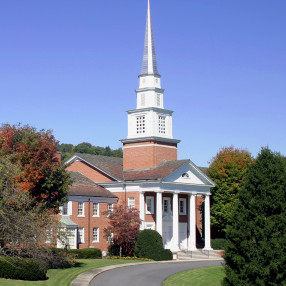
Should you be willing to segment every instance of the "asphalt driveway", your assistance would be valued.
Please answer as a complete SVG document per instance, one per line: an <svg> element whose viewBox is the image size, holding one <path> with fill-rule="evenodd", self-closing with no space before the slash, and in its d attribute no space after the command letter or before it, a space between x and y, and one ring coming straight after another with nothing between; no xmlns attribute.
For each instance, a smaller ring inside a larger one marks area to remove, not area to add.
<svg viewBox="0 0 286 286"><path fill-rule="evenodd" d="M124 267L120 268L116 268L102 273L95 277L90 283L91 286L156 286L161 286L164 280L168 277L178 272L191 269L204 267L211 266L222 265L223 261L219 260L216 261L212 260L206 261L196 261L180 262L166 263L144 264Z"/></svg>

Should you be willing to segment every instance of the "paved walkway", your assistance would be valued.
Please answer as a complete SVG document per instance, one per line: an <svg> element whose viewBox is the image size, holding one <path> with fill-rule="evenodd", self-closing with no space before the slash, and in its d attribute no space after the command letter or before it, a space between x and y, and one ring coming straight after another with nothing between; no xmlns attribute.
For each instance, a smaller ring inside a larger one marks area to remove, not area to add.
<svg viewBox="0 0 286 286"><path fill-rule="evenodd" d="M91 270L80 275L72 282L72 286L121 286L147 286L161 286L164 280L168 277L174 274L185 270L222 264L224 260L203 260L197 261L191 260L193 261L185 261L163 262L137 263L131 264L110 266Z"/></svg>

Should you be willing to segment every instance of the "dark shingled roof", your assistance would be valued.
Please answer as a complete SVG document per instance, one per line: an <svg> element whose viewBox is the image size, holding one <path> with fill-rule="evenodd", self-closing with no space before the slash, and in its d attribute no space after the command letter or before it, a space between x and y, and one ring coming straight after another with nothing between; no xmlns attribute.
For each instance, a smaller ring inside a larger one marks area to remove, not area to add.
<svg viewBox="0 0 286 286"><path fill-rule="evenodd" d="M199 171L202 171L206 176L207 174L208 167L199 167L197 168L201 170Z"/></svg>
<svg viewBox="0 0 286 286"><path fill-rule="evenodd" d="M157 180L162 179L169 175L177 169L186 163L190 161L188 160L175 160L173 161L165 161L156 167L151 169L133 170L128 170L123 172L124 177L125 181L146 180Z"/></svg>
<svg viewBox="0 0 286 286"><path fill-rule="evenodd" d="M116 178L116 179L123 180L122 170L123 168L123 159L118 157L110 157L97 155L85 154L75 154L78 156L105 172L110 175Z"/></svg>
<svg viewBox="0 0 286 286"><path fill-rule="evenodd" d="M116 198L118 197L106 189L96 184L91 180L85 176L78 172L73 172L69 171L70 174L73 181L72 185L70 187L69 191L69 195L74 196L82 196L99 197Z"/></svg>

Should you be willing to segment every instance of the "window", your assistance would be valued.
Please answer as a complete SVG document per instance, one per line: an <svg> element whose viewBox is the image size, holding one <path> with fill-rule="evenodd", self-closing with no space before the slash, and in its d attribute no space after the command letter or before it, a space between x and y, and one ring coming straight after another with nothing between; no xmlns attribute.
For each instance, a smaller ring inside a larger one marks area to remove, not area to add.
<svg viewBox="0 0 286 286"><path fill-rule="evenodd" d="M133 197L129 197L128 200L128 207L131 208L135 208L135 198Z"/></svg>
<svg viewBox="0 0 286 286"><path fill-rule="evenodd" d="M78 216L84 216L84 203L82 202L78 202Z"/></svg>
<svg viewBox="0 0 286 286"><path fill-rule="evenodd" d="M107 209L108 217L113 211L113 204L107 204Z"/></svg>
<svg viewBox="0 0 286 286"><path fill-rule="evenodd" d="M157 106L160 106L161 102L160 98L161 99L160 93L159 95L158 93L156 98L157 100Z"/></svg>
<svg viewBox="0 0 286 286"><path fill-rule="evenodd" d="M98 217L99 217L99 203L93 203L93 216Z"/></svg>
<svg viewBox="0 0 286 286"><path fill-rule="evenodd" d="M109 236L108 234L107 241L109 243L113 243L113 234L112 232Z"/></svg>
<svg viewBox="0 0 286 286"><path fill-rule="evenodd" d="M166 213L170 212L170 198L165 198L167 197L163 198L163 212Z"/></svg>
<svg viewBox="0 0 286 286"><path fill-rule="evenodd" d="M145 94L142 94L141 97L141 106L145 106Z"/></svg>
<svg viewBox="0 0 286 286"><path fill-rule="evenodd" d="M78 228L78 243L84 243L84 229L85 228L82 227Z"/></svg>
<svg viewBox="0 0 286 286"><path fill-rule="evenodd" d="M165 134L166 129L165 122L165 117L163 116L159 116L159 120L158 124L159 130L158 129L159 133L164 134Z"/></svg>
<svg viewBox="0 0 286 286"><path fill-rule="evenodd" d="M187 173L183 173L182 176L184 178L189 178L189 174Z"/></svg>
<svg viewBox="0 0 286 286"><path fill-rule="evenodd" d="M140 133L145 133L145 116L140 116L138 117L137 118L137 131L138 135Z"/></svg>
<svg viewBox="0 0 286 286"><path fill-rule="evenodd" d="M68 204L66 201L64 204L63 202L61 214L64 215L68 215Z"/></svg>
<svg viewBox="0 0 286 286"><path fill-rule="evenodd" d="M154 214L154 197L152 196L146 196L146 213L149 214Z"/></svg>
<svg viewBox="0 0 286 286"><path fill-rule="evenodd" d="M186 199L184 198L180 198L179 201L179 214L182 215L186 215Z"/></svg>
<svg viewBox="0 0 286 286"><path fill-rule="evenodd" d="M93 228L93 242L99 242L99 229L100 228L97 227Z"/></svg>
<svg viewBox="0 0 286 286"><path fill-rule="evenodd" d="M51 244L53 240L53 231L52 227L47 227L46 230L46 243Z"/></svg>

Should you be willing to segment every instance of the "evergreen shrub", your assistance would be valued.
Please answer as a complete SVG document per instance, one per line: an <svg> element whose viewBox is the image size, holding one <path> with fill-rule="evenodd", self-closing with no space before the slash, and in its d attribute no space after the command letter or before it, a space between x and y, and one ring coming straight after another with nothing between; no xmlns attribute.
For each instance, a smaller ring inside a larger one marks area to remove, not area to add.
<svg viewBox="0 0 286 286"><path fill-rule="evenodd" d="M157 261L168 260L172 260L172 252L163 248L162 236L156 231L147 229L140 232L139 233L136 238L136 242L134 252L135 256L139 257L140 258L148 258Z"/></svg>
<svg viewBox="0 0 286 286"><path fill-rule="evenodd" d="M112 244L108 246L108 254L111 256L120 256L120 246L118 245Z"/></svg>
<svg viewBox="0 0 286 286"><path fill-rule="evenodd" d="M102 258L102 251L100 249L96 248L87 248L85 249L72 249L68 250L68 253L73 254L74 254L76 258L81 259L97 259Z"/></svg>
<svg viewBox="0 0 286 286"><path fill-rule="evenodd" d="M69 254L66 250L52 247L42 248L43 255L43 259L46 264L48 269L52 269L67 268L73 267L75 265L74 256Z"/></svg>
<svg viewBox="0 0 286 286"><path fill-rule="evenodd" d="M28 258L24 258L8 257L1 256L0 259L0 277L3 278L8 279L27 280L29 281L46 280L47 278L46 274L47 270L45 266L45 265L33 259Z"/></svg>
<svg viewBox="0 0 286 286"><path fill-rule="evenodd" d="M221 238L217 238L215 239L211 239L211 247L215 250L224 250L226 243L226 239Z"/></svg>

